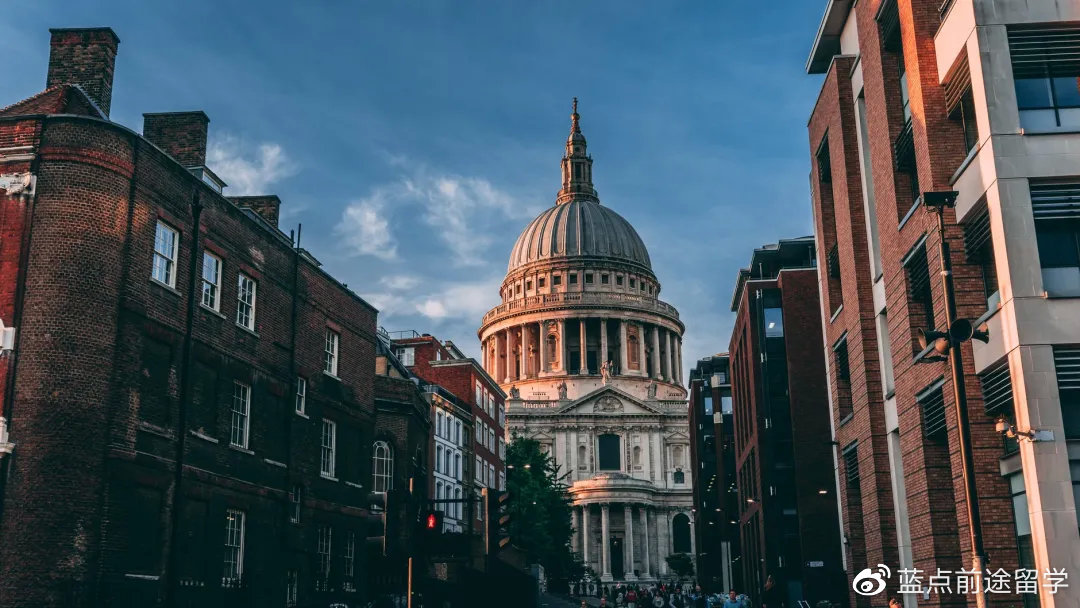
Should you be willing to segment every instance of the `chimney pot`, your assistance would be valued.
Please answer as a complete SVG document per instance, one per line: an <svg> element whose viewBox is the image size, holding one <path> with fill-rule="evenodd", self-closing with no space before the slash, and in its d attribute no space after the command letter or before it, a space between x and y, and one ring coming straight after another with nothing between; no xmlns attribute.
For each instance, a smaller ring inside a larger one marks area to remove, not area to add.
<svg viewBox="0 0 1080 608"><path fill-rule="evenodd" d="M271 225L277 228L279 219L281 201L277 195L257 195L255 196L243 196L229 197L227 198L239 207L251 209Z"/></svg>
<svg viewBox="0 0 1080 608"><path fill-rule="evenodd" d="M207 146L207 138L209 118L203 111L189 111L187 112L150 113L144 114L143 136L172 157L185 168L205 167Z"/></svg>
<svg viewBox="0 0 1080 608"><path fill-rule="evenodd" d="M46 87L66 84L79 85L107 117L110 111L115 61L119 39L110 27L96 28L58 28L50 29L51 36L50 53Z"/></svg>

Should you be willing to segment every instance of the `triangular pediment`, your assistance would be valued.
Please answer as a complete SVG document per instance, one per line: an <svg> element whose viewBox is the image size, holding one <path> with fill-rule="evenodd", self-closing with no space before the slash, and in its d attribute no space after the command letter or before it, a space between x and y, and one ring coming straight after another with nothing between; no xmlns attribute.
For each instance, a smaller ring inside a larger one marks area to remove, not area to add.
<svg viewBox="0 0 1080 608"><path fill-rule="evenodd" d="M565 405L559 410L558 414L583 415L659 415L663 413L653 405L614 387L602 387Z"/></svg>

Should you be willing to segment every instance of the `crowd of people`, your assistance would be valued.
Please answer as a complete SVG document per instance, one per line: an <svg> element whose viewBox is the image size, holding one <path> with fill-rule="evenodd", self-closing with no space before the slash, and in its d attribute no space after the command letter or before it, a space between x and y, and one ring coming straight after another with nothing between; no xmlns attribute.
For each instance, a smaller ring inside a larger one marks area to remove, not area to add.
<svg viewBox="0 0 1080 608"><path fill-rule="evenodd" d="M601 608L759 608L752 605L750 598L733 590L725 594L705 594L699 585L684 585L676 583L662 583L650 585L630 585L621 583L611 586L597 586L596 595L599 599ZM588 604L583 600L580 607L588 608Z"/></svg>

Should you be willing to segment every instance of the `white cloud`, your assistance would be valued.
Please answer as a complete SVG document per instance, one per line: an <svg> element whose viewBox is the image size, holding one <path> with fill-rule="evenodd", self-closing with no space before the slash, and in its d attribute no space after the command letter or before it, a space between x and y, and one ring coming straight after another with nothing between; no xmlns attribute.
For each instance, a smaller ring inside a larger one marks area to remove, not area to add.
<svg viewBox="0 0 1080 608"><path fill-rule="evenodd" d="M299 169L278 143L262 143L252 149L239 139L230 135L225 135L210 142L207 151L207 165L228 184L228 195L244 195L267 194L271 185L296 173Z"/></svg>
<svg viewBox="0 0 1080 608"><path fill-rule="evenodd" d="M391 275L380 278L380 283L389 289L397 291L411 290L420 284L422 280L418 277L409 275Z"/></svg>
<svg viewBox="0 0 1080 608"><path fill-rule="evenodd" d="M359 255L371 255L386 260L397 259L397 243L392 233L388 216L384 213L386 194L381 191L376 191L371 196L349 204L344 211L341 222L335 229L335 233L339 235L352 253Z"/></svg>
<svg viewBox="0 0 1080 608"><path fill-rule="evenodd" d="M449 318L477 320L498 302L498 290L502 278L493 278L483 281L446 284L437 292L419 298L415 308L416 312L430 319L437 320Z"/></svg>

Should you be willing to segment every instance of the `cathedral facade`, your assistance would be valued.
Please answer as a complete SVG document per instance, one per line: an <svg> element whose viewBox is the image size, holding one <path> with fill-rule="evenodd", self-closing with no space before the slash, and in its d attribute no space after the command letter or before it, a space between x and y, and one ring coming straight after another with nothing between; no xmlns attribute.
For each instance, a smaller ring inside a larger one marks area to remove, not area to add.
<svg viewBox="0 0 1080 608"><path fill-rule="evenodd" d="M562 163L562 186L554 204L526 226L512 249L506 276L500 289L501 303L485 315L479 332L484 367L509 395L507 410L509 435L537 439L566 476L573 502L574 549L603 581L653 581L671 574L666 558L675 553L695 555L686 389L682 388L682 323L675 308L659 299L661 288L643 241L629 222L600 202L592 181L592 159L587 153L575 99L571 129Z"/></svg>

